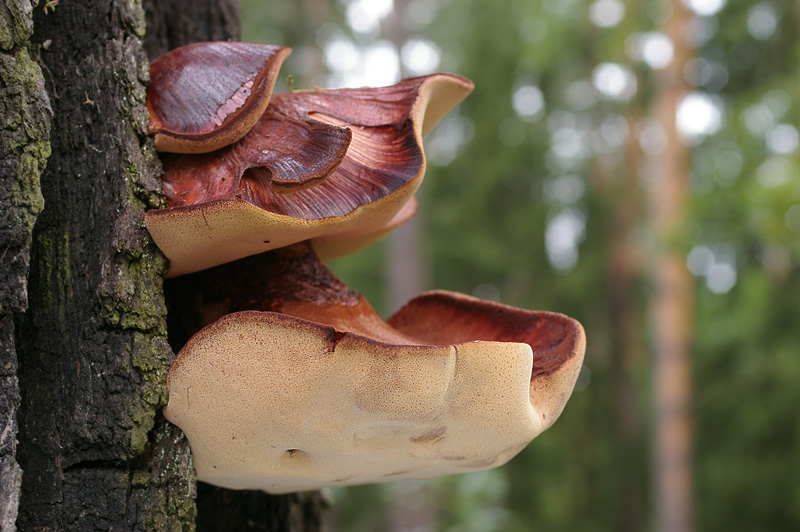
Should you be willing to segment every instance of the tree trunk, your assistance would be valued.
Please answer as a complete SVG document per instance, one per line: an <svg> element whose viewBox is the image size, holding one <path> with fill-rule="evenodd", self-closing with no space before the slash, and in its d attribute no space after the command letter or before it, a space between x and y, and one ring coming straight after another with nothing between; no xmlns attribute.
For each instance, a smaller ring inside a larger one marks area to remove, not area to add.
<svg viewBox="0 0 800 532"><path fill-rule="evenodd" d="M15 342L15 321L27 308L27 281L32 228L43 205L39 182L40 174L49 153L49 102L46 97L41 70L29 54L27 46L34 27L30 4L3 0L0 4L0 531L13 530L18 510L22 472L17 461L17 413L20 400L18 380L17 349Z"/></svg>
<svg viewBox="0 0 800 532"><path fill-rule="evenodd" d="M637 142L629 142L625 149L625 159L622 190L617 190L619 200L612 225L612 233L609 249L610 272L608 281L610 286L609 313L612 328L611 335L613 346L611 357L612 377L614 385L614 416L617 458L622 466L620 473L622 501L618 531L634 532L644 529L646 496L643 486L646 482L645 468L641 466L643 435L639 401L635 384L637 368L642 366L642 356L647 351L640 343L638 335L636 282L641 276L640 254L635 248L632 236L641 217L641 194L638 179L640 152ZM635 129L641 122L638 107L628 114L628 121Z"/></svg>
<svg viewBox="0 0 800 532"><path fill-rule="evenodd" d="M640 300L636 288L642 276L641 253L636 247L634 235L642 216L641 191L639 176L641 152L636 138L626 144L622 152L597 161L592 170L593 185L604 205L608 228L605 241L607 304L610 348L608 353L612 395L614 461L619 483L615 496L618 507L613 529L622 532L634 532L645 529L646 477L642 451L644 438L640 413L640 402L636 387L637 370L643 366L646 350L641 341L637 316ZM632 131L637 131L641 121L641 105L635 101L629 108L626 117Z"/></svg>
<svg viewBox="0 0 800 532"><path fill-rule="evenodd" d="M691 53L687 40L689 15L685 6L678 0L670 1L671 16L662 30L674 42L674 58L660 78L654 104L655 114L666 132L666 144L657 161L660 172L651 188L650 207L652 231L657 246L652 256L651 279L653 290L650 303L653 326L654 453L654 492L656 504L656 526L662 532L687 532L693 529L693 479L691 455L692 439L691 404L691 360L690 351L693 290L691 277L685 263L685 254L679 246L679 235L685 221L689 189L689 153L677 128L676 117L678 106L688 88L683 75Z"/></svg>
<svg viewBox="0 0 800 532"><path fill-rule="evenodd" d="M238 32L238 7L234 1L146 0L147 12L136 0L50 0L32 8L27 2L0 1L0 218L0 365L4 369L0 381L0 529L23 530L142 530L243 529L234 518L215 527L196 524L195 485L188 446L180 430L165 422L159 411L166 401L165 374L174 355L168 343L162 278L166 264L144 229L144 210L161 206L159 161L147 132L148 114L144 104L149 58L191 41L234 38ZM226 492L204 514L250 510L249 527L265 530L315 530L320 507L299 496L268 499L263 494ZM28 56L31 50L44 71L44 84L38 66ZM49 125L52 154L42 172L49 150L47 140ZM244 507L245 500L261 507Z"/></svg>
<svg viewBox="0 0 800 532"><path fill-rule="evenodd" d="M72 1L36 6L33 40L38 49L53 110L51 136L52 154L40 181L46 205L34 228L30 276L29 308L18 331L22 404L20 410L19 457L23 475L18 526L22 530L178 529L191 522L195 510L191 495L194 488L188 449L179 432L156 418L166 395L164 376L172 356L166 340L165 313L161 276L166 265L142 226L144 210L158 205L160 165L147 134L148 115L144 104L149 62L140 42L145 32L144 12L139 4L120 1Z"/></svg>

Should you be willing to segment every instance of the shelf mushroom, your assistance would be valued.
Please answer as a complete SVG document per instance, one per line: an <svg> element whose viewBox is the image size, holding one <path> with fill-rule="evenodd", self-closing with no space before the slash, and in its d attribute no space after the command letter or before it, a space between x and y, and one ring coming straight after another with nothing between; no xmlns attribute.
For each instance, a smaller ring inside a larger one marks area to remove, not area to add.
<svg viewBox="0 0 800 532"><path fill-rule="evenodd" d="M321 243L321 252L329 259L371 242L412 215L414 206L403 210L421 183L426 168L421 138L474 88L470 80L451 74L434 74L379 88L301 91L273 95L261 119L240 141L209 154L183 155L166 163L162 185L170 207L146 213L146 225L155 241L170 261L169 277L174 277L305 240Z"/></svg>
<svg viewBox="0 0 800 532"><path fill-rule="evenodd" d="M309 255L290 248L199 274L186 282L210 287L198 311L206 325L179 352L168 374L169 402L163 414L183 429L190 443L198 479L221 487L282 493L326 487L423 478L484 469L504 464L557 419L572 391L582 363L585 346L584 331L577 321L557 313L528 311L444 291L429 292L412 300L385 323L361 296L349 290ZM233 272L252 272L239 279L229 279Z"/></svg>
<svg viewBox="0 0 800 532"><path fill-rule="evenodd" d="M469 80L449 73L414 78L383 88L302 91L271 95L276 74L289 49L227 43L208 43L186 48L155 62L147 103L158 150L184 153L165 159L164 192L171 207L146 213L147 230L170 261L169 276L202 290L170 304L171 342L176 328L191 336L177 355L168 374L169 401L163 414L188 435L198 479L223 487L281 492L433 476L479 470L505 463L557 419L574 387L586 347L581 324L558 313L528 311L448 292L430 292L417 297L384 322L362 296L350 290L324 268L311 248L330 258L364 246L410 218L416 210L415 193L426 170L421 138L474 88ZM202 91L179 87L202 78L208 68L211 103L192 105ZM179 109L177 120L162 111Z"/></svg>
<svg viewBox="0 0 800 532"><path fill-rule="evenodd" d="M234 42L202 42L179 47L155 59L150 66L150 81L147 91L147 105L150 115L150 132L154 135L156 150L180 153L201 153L215 150L241 139L258 120L268 105L280 67L290 52L290 48L272 45Z"/></svg>

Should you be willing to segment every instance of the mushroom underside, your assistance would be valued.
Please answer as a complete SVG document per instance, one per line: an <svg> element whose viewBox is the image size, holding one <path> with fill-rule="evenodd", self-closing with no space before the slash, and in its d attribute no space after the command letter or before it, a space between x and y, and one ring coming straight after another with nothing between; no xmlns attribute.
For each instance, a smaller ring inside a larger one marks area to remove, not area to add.
<svg viewBox="0 0 800 532"><path fill-rule="evenodd" d="M584 353L583 331L577 322L560 314L525 311L452 293L432 292L414 299L380 328L377 317L363 298L340 297L331 302L279 301L267 312L246 310L225 315L195 335L178 355L169 375L170 400L164 415L183 429L190 441L199 480L234 489L259 489L279 493L324 487L437 476L488 468L504 463L556 420L574 384Z"/></svg>

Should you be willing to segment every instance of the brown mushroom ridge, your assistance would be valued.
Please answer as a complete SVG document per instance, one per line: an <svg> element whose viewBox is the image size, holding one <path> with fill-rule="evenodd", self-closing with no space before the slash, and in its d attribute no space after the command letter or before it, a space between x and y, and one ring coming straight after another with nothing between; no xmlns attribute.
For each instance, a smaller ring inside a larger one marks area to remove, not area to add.
<svg viewBox="0 0 800 532"><path fill-rule="evenodd" d="M187 45L173 50L154 60L150 67L151 79L147 91L147 105L150 112L150 132L155 135L156 150L181 153L199 153L212 151L236 141L246 134L266 109L281 65L290 52L290 48L271 45L231 42L206 42Z"/></svg>
<svg viewBox="0 0 800 532"><path fill-rule="evenodd" d="M272 312L245 311L227 315L198 332L178 354L168 376L169 402L164 415L184 430L190 442L199 480L234 489L261 489L274 493L435 476L484 469L505 463L557 418L575 383L586 345L579 323L560 314L525 311L445 292L434 292L417 297L389 321L403 324L400 331L378 333L382 339L395 334L399 343L390 343L345 329L374 330L370 308L361 297L356 303L346 298L319 305L298 301L283 305L281 310L323 322ZM414 313L423 322L438 319L438 328L450 328L454 339L475 336L467 331L483 319L477 334L491 339L428 345L426 335L437 326L415 325ZM366 318L366 325L350 326L345 315ZM491 340L511 332L513 341Z"/></svg>
<svg viewBox="0 0 800 532"><path fill-rule="evenodd" d="M342 241L342 249L354 249L352 242L371 242L367 235L380 236L382 229L397 221L396 216L411 198L421 182L426 167L421 137L472 90L472 83L458 75L437 74L406 80L393 86L374 89L346 89L299 92L274 96L270 105L278 113L300 120L313 120L351 129L352 139L344 159L331 175L312 186L297 190L273 185L274 174L253 170L246 170L235 187L201 184L199 193L190 193L203 201L186 204L179 195L194 188L165 179L164 189L173 208L151 211L146 214L146 224L154 240L170 261L169 277L174 277L305 240L326 240L326 255L340 255L334 241Z"/></svg>
<svg viewBox="0 0 800 532"><path fill-rule="evenodd" d="M350 129L310 119L282 114L277 106L270 106L245 136L235 143L210 153L182 155L165 163L162 187L168 202L173 207L199 205L221 199L242 197L242 176L248 170L248 180L259 186L273 188L281 193L300 190L317 184L332 174L344 159L352 137Z"/></svg>

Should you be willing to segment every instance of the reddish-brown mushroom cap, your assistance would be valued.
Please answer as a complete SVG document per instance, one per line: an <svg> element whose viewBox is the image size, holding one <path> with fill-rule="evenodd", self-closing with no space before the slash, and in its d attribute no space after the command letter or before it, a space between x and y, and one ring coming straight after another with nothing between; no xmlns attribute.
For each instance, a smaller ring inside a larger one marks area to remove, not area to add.
<svg viewBox="0 0 800 532"><path fill-rule="evenodd" d="M242 307L266 285L272 295L265 312L246 310L226 315L195 334L177 356L168 376L169 402L164 415L184 430L190 442L198 479L227 488L264 490L276 493L467 472L502 465L556 420L573 388L582 363L586 342L581 324L561 314L523 310L444 291L426 293L408 303L386 323L381 320L367 302L313 264L288 270L285 275L240 283L254 288L255 294L216 295L206 302L219 309L218 297L225 299L222 306ZM285 264L277 263L274 271L285 271Z"/></svg>
<svg viewBox="0 0 800 532"><path fill-rule="evenodd" d="M472 90L472 82L448 73L402 81L392 87L298 92L274 96L262 121L323 124L338 132L349 127L353 137L341 161L328 150L317 157L325 169L334 169L326 178L314 179L276 176L282 165L251 168L243 171L238 152L266 150L270 147L254 140L261 130L260 124L237 144L250 146L246 151L236 146L221 151L232 156L234 163L210 163L214 154L201 156L202 166L210 171L201 171L193 164L178 162L168 166L163 181L163 187L172 208L147 212L146 222L151 235L170 261L169 277L173 277L304 240L325 240L325 254L338 255L378 236L408 218L409 210L397 217L419 186L424 174L425 162L421 137ZM338 145L331 139L329 150ZM343 241L339 249L332 241Z"/></svg>
<svg viewBox="0 0 800 532"><path fill-rule="evenodd" d="M289 48L271 45L230 42L206 42L187 45L171 51L154 60L150 66L151 79L147 92L147 105L150 112L150 132L155 135L156 150L180 153L200 153L212 151L237 141L249 131L267 107L280 66L291 51Z"/></svg>

